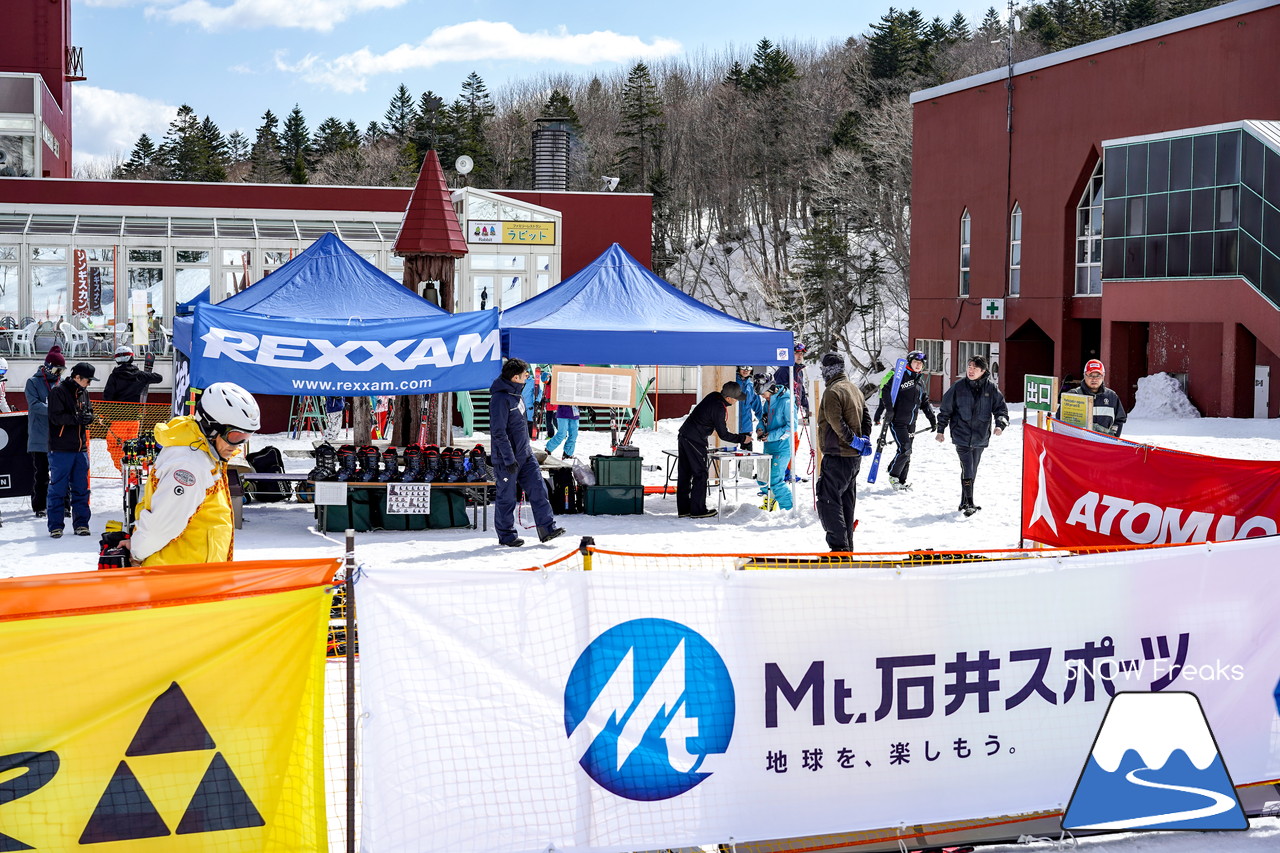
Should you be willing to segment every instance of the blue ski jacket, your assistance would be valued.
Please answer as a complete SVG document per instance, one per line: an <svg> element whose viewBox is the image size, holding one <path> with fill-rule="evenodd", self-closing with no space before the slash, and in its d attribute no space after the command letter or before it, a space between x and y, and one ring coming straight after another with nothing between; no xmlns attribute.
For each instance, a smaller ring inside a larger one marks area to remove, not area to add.
<svg viewBox="0 0 1280 853"><path fill-rule="evenodd" d="M738 377L739 384L746 396L743 400L738 401L738 431L742 433L754 433L754 422L763 417L763 401L756 391L754 384L751 380L744 381Z"/></svg>
<svg viewBox="0 0 1280 853"><path fill-rule="evenodd" d="M520 390L525 409L525 418L527 422L533 420L535 405L543 399L543 395L541 384L535 380L534 376L531 371L529 379L524 383Z"/></svg>
<svg viewBox="0 0 1280 853"><path fill-rule="evenodd" d="M784 389L773 395L769 401L764 411L763 419L767 429L765 441L772 442L788 439L792 433L792 420L791 413L792 396L790 391Z"/></svg>

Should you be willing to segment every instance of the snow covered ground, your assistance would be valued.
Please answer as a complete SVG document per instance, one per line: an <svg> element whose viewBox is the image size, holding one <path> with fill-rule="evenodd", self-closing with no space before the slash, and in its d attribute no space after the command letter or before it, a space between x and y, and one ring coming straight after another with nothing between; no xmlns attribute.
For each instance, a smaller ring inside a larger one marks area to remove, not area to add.
<svg viewBox="0 0 1280 853"><path fill-rule="evenodd" d="M498 547L491 520L489 531L463 529L414 532L373 532L357 534L357 558L365 564L516 568L540 565L574 548L580 536L592 536L598 546L614 550L656 553L824 552L823 533L814 510L812 481L797 484L797 508L791 512L762 512L754 485L729 498L720 516L709 520L677 519L674 497L648 496L643 516L562 516L559 520L570 534L544 546L529 529L524 548ZM894 448L887 447L879 484L867 485L865 471L859 480L857 550L1017 548L1018 543L1022 411L1014 405L1012 427L993 439L978 472L974 497L983 510L968 520L956 513L960 493L958 461L950 442L939 444L927 432L917 437L910 476L911 492L892 491L885 469ZM94 537L49 538L43 520L34 519L26 499L0 499L0 540L8 544L0 577L88 570L96 566L97 535L107 520L122 518L120 482L96 478L92 496ZM1235 458L1280 460L1280 420L1131 418L1123 434L1126 439L1192 452ZM317 533L310 505L285 503L246 506L244 528L237 534L236 555L239 560L343 555L342 532ZM1158 851L1162 853L1280 850L1280 819L1255 819L1249 833L1145 833L1082 841L1080 846L1107 851ZM675 449L679 420L663 420L655 430L638 431L633 443L639 446L646 466L659 466L659 470L645 472L645 484L662 485L666 464L665 449ZM582 433L577 450L580 459L608 451L608 433ZM283 449L311 447L311 441L266 435L253 441L255 447L273 444ZM306 471L313 465L309 458L287 457L289 470ZM807 443L797 463L802 476L811 477ZM527 507L517 521L533 525ZM458 438L457 444L469 447L475 439Z"/></svg>

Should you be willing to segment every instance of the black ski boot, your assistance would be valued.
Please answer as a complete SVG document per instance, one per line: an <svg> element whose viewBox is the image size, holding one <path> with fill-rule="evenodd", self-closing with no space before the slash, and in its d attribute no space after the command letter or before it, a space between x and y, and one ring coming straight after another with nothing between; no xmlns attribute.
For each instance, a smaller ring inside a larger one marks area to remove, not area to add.
<svg viewBox="0 0 1280 853"><path fill-rule="evenodd" d="M333 479L340 482L358 481L357 460L357 448L353 445L342 445L337 452L337 472Z"/></svg>
<svg viewBox="0 0 1280 853"><path fill-rule="evenodd" d="M405 448L405 464L404 469L396 474L393 482L414 482L421 481L423 470L422 448L418 445L413 443Z"/></svg>
<svg viewBox="0 0 1280 853"><path fill-rule="evenodd" d="M360 447L357 458L359 469L358 476L352 479L361 482L371 482L377 480L379 472L380 454L377 447L370 445Z"/></svg>
<svg viewBox="0 0 1280 853"><path fill-rule="evenodd" d="M441 454L443 460L447 453L448 462L444 482L453 483L466 480L465 461L466 455L462 448L456 448L450 447Z"/></svg>
<svg viewBox="0 0 1280 853"><path fill-rule="evenodd" d="M337 469L337 455L333 446L328 444L320 444L313 452L317 465L308 473L308 479L314 482L323 481L331 481L336 479Z"/></svg>
<svg viewBox="0 0 1280 853"><path fill-rule="evenodd" d="M383 469L376 480L380 482L390 482L397 481L399 473L398 460L398 453L394 447L388 447L382 454Z"/></svg>
<svg viewBox="0 0 1280 853"><path fill-rule="evenodd" d="M442 461L439 447L435 445L428 445L423 449L422 458L422 470L419 478L420 482L444 482L441 475Z"/></svg>
<svg viewBox="0 0 1280 853"><path fill-rule="evenodd" d="M487 463L484 450L481 445L477 445L468 453L468 466L465 478L467 482L493 482L493 473Z"/></svg>
<svg viewBox="0 0 1280 853"><path fill-rule="evenodd" d="M973 480L962 480L962 496L960 510L966 517L971 516L982 508L973 504Z"/></svg>

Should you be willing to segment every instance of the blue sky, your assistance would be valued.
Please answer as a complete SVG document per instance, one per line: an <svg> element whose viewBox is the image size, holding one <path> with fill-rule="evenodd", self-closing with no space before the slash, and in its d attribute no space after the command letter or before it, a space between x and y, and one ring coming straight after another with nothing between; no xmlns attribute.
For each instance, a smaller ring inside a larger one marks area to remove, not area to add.
<svg viewBox="0 0 1280 853"><path fill-rule="evenodd" d="M474 69L495 93L507 82L546 73L611 74L635 63L685 55L747 54L760 38L826 43L864 34L887 10L891 2L806 4L746 0L736 3L691 3L678 0L644 0L640 2L421 0L73 0L72 42L84 48L87 81L75 84L74 117L76 162L127 154L142 131L159 140L180 103L190 104L200 116L210 115L225 133L238 128L250 136L268 107L282 117L298 103L312 129L329 115L364 126L382 116L397 85L403 82L416 97L427 88L452 101L463 79ZM974 27L991 3L924 0L913 5L929 18L963 12Z"/></svg>

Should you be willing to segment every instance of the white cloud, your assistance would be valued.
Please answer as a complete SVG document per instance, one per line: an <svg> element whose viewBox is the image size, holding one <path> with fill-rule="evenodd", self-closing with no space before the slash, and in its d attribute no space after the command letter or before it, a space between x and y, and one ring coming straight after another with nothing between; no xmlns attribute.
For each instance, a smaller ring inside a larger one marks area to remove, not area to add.
<svg viewBox="0 0 1280 853"><path fill-rule="evenodd" d="M542 31L525 34L506 22L474 21L438 28L417 45L403 44L379 55L366 48L328 60L311 54L294 63L287 63L281 54L275 60L279 69L300 74L306 80L343 92L364 91L370 76L431 67L446 62L475 62L483 60L549 61L586 65L602 62L619 62L631 59L654 59L678 53L682 48L679 41L656 37L650 44L637 37L604 31L571 35L563 26L552 32Z"/></svg>
<svg viewBox="0 0 1280 853"><path fill-rule="evenodd" d="M208 31L218 31L274 27L306 29L327 32L353 15L375 10L394 8L405 4L408 0L234 0L215 3L208 0L182 0L176 3L147 0L146 14L181 23L193 23Z"/></svg>
<svg viewBox="0 0 1280 853"><path fill-rule="evenodd" d="M106 161L116 156L126 160L140 134L146 132L158 145L177 111L177 107L130 93L124 93L81 84L75 86L73 104L74 166Z"/></svg>

